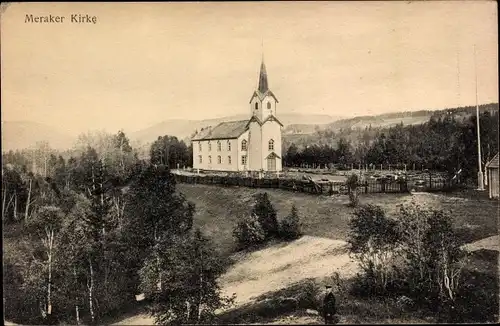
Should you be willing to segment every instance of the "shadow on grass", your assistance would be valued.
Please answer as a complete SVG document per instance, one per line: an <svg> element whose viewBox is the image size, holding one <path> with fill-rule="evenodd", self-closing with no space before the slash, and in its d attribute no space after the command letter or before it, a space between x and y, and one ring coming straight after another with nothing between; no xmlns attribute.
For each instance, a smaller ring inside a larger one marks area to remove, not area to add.
<svg viewBox="0 0 500 326"><path fill-rule="evenodd" d="M471 323L477 323L482 322L484 323L497 322L499 306L498 297L499 292L498 265L498 251L482 249L472 253L470 257L470 262L467 267L463 272L462 279L464 285L458 295L454 314L458 320L453 320L454 322Z"/></svg>

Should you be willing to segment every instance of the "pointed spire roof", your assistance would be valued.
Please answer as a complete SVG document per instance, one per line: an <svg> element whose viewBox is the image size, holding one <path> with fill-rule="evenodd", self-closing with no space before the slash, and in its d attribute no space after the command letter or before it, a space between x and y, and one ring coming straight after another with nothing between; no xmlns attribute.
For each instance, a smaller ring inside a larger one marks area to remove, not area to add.
<svg viewBox="0 0 500 326"><path fill-rule="evenodd" d="M264 62L263 58L260 69L259 82L258 90L262 93L264 94L265 93L269 90L268 83L266 68Z"/></svg>

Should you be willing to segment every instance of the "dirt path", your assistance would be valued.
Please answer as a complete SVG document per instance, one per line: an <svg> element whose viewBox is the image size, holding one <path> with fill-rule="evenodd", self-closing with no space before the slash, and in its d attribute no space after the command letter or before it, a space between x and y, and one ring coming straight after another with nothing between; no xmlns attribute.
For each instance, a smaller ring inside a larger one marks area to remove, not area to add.
<svg viewBox="0 0 500 326"><path fill-rule="evenodd" d="M303 279L329 276L338 271L341 277L353 276L357 270L357 264L348 257L345 241L305 236L293 242L285 245L277 245L255 252L244 255L239 260L220 280L224 295L236 294L236 306L248 303L253 298L268 292L279 290Z"/></svg>
<svg viewBox="0 0 500 326"><path fill-rule="evenodd" d="M467 244L463 246L464 249L472 252L478 250L483 249L499 251L500 247L500 238L497 234L496 236L492 236L472 243Z"/></svg>
<svg viewBox="0 0 500 326"><path fill-rule="evenodd" d="M305 236L295 241L287 244L277 244L265 249L250 253L239 255L235 264L220 280L223 294L228 295L236 294L235 307L251 302L253 298L271 291L279 290L303 279L329 276L336 272L342 277L348 277L354 275L357 270L357 264L348 257L344 241L309 236ZM146 315L142 314L122 320L114 325L152 325L154 320Z"/></svg>

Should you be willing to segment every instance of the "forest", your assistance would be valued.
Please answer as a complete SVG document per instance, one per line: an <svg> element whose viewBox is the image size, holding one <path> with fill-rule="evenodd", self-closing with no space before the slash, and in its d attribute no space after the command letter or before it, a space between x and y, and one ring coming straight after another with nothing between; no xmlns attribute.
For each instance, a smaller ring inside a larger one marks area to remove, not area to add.
<svg viewBox="0 0 500 326"><path fill-rule="evenodd" d="M477 172L477 131L475 115L461 119L457 119L450 114L443 117L432 117L424 124L406 126L401 124L386 128L373 128L369 126L362 130L340 130L336 133L329 131L317 131L323 134L321 139L330 141L330 143L317 144L308 144L301 149L294 143L285 144L284 153L284 164L289 167L316 166L327 166L333 163L343 166L374 165L382 164L386 166L389 164L401 166L406 165L408 169L427 169L448 172L452 174L462 169L465 177L474 176ZM480 134L483 171L485 165L498 151L499 142L498 109L492 113L487 111L480 114Z"/></svg>
<svg viewBox="0 0 500 326"><path fill-rule="evenodd" d="M86 134L81 136L74 148L63 152L54 151L47 143L39 143L34 149L2 153L2 214L4 229L4 302L6 319L20 324L102 323L104 317L120 311L135 303L137 294L144 293L152 303L152 311L158 323L174 320L193 323L209 322L215 318L215 310L230 304L231 299L223 297L216 281L229 265L227 259L220 255L208 237L193 228L194 205L178 192L171 169L192 166L192 146L167 135L159 137L150 147L148 156L133 147L123 131L113 134ZM285 166L348 164L415 164L426 168L452 172L463 169L465 175L472 178L477 170L476 116L456 120L453 116L432 117L428 122L420 125L399 125L388 128L365 128L355 144L336 133L326 135L336 145L312 144L301 150L293 143L287 145L284 155ZM498 152L498 111L480 114L482 159L484 164Z"/></svg>
<svg viewBox="0 0 500 326"><path fill-rule="evenodd" d="M151 146L151 160L140 160L123 131L108 137L106 146L95 149L100 143L87 143L85 148L79 148L80 154L66 160L61 155L47 154L50 149L42 145L29 159L19 152L4 155L2 170L2 213L4 229L4 302L6 319L20 324L91 324L102 323L105 317L123 310L135 303L137 295L143 293L152 303L152 312L159 323L174 320L197 322L210 320L215 310L226 304L226 299L221 297L216 280L227 264L208 239L198 230L193 229L194 206L176 191L176 184L168 166L169 162L188 164L187 147L172 137L161 137ZM168 153L156 147L169 148Z"/></svg>

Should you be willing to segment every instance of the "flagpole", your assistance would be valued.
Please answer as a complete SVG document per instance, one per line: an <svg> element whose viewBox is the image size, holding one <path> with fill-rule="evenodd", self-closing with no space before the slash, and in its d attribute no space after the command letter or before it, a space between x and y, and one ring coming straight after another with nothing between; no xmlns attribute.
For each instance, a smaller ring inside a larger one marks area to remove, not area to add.
<svg viewBox="0 0 500 326"><path fill-rule="evenodd" d="M477 131L477 135L478 157L478 186L477 190L484 190L484 182L482 168L481 148L480 137L480 131L479 114L478 95L477 76L476 53L476 47L474 44L474 55L475 77L475 85L476 107L476 115Z"/></svg>

